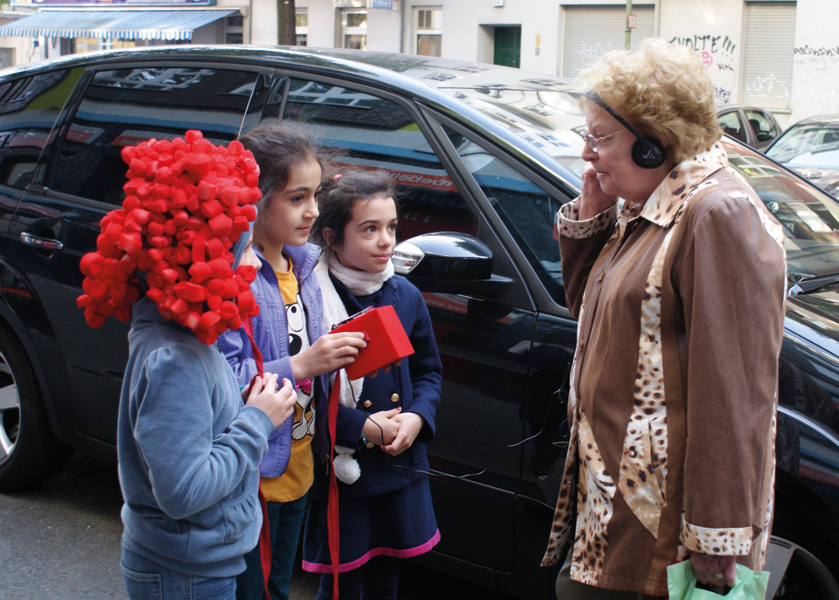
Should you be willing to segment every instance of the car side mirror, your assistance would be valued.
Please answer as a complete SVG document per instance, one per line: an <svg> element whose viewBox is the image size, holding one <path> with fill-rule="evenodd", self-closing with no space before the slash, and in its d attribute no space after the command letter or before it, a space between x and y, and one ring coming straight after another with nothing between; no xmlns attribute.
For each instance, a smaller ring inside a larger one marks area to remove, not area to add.
<svg viewBox="0 0 839 600"><path fill-rule="evenodd" d="M499 293L511 281L492 275L493 259L491 249L480 240L470 235L456 232L436 232L421 235L399 243L395 248L392 257L396 273L405 276L421 290L426 292L493 295Z"/></svg>

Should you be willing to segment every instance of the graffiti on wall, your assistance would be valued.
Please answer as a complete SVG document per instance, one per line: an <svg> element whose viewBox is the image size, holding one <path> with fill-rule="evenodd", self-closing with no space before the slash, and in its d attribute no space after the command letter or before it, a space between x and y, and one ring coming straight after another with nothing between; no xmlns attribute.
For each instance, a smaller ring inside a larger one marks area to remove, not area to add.
<svg viewBox="0 0 839 600"><path fill-rule="evenodd" d="M818 74L833 75L839 74L839 46L814 48L808 45L794 48L794 65L803 67L805 72Z"/></svg>
<svg viewBox="0 0 839 600"><path fill-rule="evenodd" d="M669 40L670 44L684 46L694 51L701 59L715 86L716 99L724 104L732 101L732 97L737 86L737 73L735 59L735 50L737 46L729 36L725 35L701 34L695 34L690 36L680 37L674 37Z"/></svg>

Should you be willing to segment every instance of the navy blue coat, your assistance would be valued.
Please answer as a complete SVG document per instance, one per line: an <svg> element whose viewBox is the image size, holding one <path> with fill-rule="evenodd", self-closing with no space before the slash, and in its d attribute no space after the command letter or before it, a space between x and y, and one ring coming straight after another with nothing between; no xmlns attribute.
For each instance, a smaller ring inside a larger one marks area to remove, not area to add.
<svg viewBox="0 0 839 600"><path fill-rule="evenodd" d="M337 421L336 444L356 449L354 456L359 462L362 476L352 484L338 482L340 499L366 497L382 494L406 487L420 478L429 470L425 444L433 438L436 429L435 418L442 388L442 366L427 308L419 290L403 277L396 275L387 280L379 291L370 296L357 298L350 293L342 283L330 276L350 316L369 306L393 305L414 349L414 354L402 360L401 365L385 373L380 370L375 378L365 377L361 396L355 409L340 406ZM390 410L400 406L403 412L414 412L424 419L424 426L411 448L396 457L390 456L378 447L367 449L360 441L362 429L368 414ZM311 493L315 498L326 498L328 487L326 464L322 462L315 465L315 480ZM364 407L365 401L370 401L370 407Z"/></svg>

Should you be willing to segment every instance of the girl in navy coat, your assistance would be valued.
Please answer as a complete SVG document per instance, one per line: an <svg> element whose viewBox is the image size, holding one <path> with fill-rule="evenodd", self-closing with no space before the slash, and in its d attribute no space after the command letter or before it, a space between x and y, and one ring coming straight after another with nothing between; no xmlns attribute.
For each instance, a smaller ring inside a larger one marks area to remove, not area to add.
<svg viewBox="0 0 839 600"><path fill-rule="evenodd" d="M348 475L338 471L340 539L339 582L341 600L351 600L363 593L365 599L396 599L399 558L415 556L430 550L440 539L432 505L427 474L429 467L425 445L434 436L436 411L440 401L442 368L427 308L419 290L403 277L394 275L390 259L394 248L397 219L394 182L384 172L337 175L320 195L319 214L309 238L326 249L316 271L323 295L327 327L368 307L393 306L416 352L388 371L364 379L362 386L354 385L356 404L342 399L337 421L336 444L351 452L358 468ZM303 569L322 574L317 600L332 599L333 581L328 539L327 512L328 475L324 463L316 465L304 536Z"/></svg>

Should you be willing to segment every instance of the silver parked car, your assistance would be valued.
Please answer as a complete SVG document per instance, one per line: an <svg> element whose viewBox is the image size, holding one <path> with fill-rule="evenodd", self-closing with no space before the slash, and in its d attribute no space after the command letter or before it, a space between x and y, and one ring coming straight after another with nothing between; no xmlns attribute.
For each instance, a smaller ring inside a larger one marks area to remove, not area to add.
<svg viewBox="0 0 839 600"><path fill-rule="evenodd" d="M813 116L798 122L786 130L765 152L767 156L796 172L835 197L839 198L839 114Z"/></svg>

